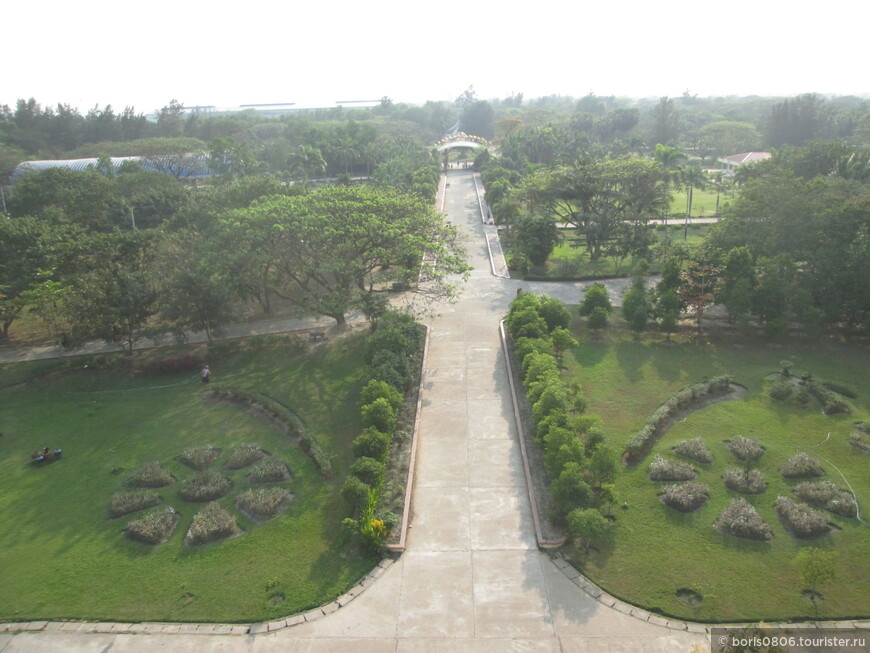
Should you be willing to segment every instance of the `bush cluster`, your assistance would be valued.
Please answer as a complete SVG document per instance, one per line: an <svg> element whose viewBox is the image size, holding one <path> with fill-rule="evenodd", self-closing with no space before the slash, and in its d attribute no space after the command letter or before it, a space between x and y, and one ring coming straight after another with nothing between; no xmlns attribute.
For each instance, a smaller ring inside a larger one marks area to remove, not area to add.
<svg viewBox="0 0 870 653"><path fill-rule="evenodd" d="M816 537L827 534L831 528L826 515L822 512L814 509L806 504L784 496L778 496L775 505L775 510L786 527L794 536L803 538Z"/></svg>
<svg viewBox="0 0 870 653"><path fill-rule="evenodd" d="M118 491L112 496L110 508L110 514L114 517L120 517L156 505L161 502L161 497L155 492L150 490L132 489Z"/></svg>
<svg viewBox="0 0 870 653"><path fill-rule="evenodd" d="M511 304L506 321L507 329L512 339L513 351L520 363L522 381L531 407L537 440L542 446L547 472L553 480L550 489L552 498L551 513L558 520L566 520L569 514L596 512L595 506L606 503L600 487L612 483L619 469L618 452L606 442L597 419L583 415L587 403L578 383L567 385L562 379L557 356L578 345L567 330L571 316L561 301L550 297L525 293L518 296Z"/></svg>
<svg viewBox="0 0 870 653"><path fill-rule="evenodd" d="M696 481L689 481L681 483L666 485L662 487L661 499L665 504L682 512L690 512L700 507L707 501L709 494L709 489L707 485Z"/></svg>
<svg viewBox="0 0 870 653"><path fill-rule="evenodd" d="M697 472L690 465L682 461L674 461L666 459L657 454L649 466L649 478L654 481L686 481L696 478Z"/></svg>
<svg viewBox="0 0 870 653"><path fill-rule="evenodd" d="M811 381L807 381L806 386L809 392L819 400L823 406L823 410L825 414L849 414L853 411L848 401L841 395L822 384Z"/></svg>
<svg viewBox="0 0 870 653"><path fill-rule="evenodd" d="M193 469L198 471L202 471L208 468L220 454L220 449L215 448L210 443L205 445L189 447L185 448L181 453L178 458L180 462Z"/></svg>
<svg viewBox="0 0 870 653"><path fill-rule="evenodd" d="M290 474L285 463L283 461L271 458L267 458L256 462L252 468L248 478L250 483L264 483L281 482L290 480Z"/></svg>
<svg viewBox="0 0 870 653"><path fill-rule="evenodd" d="M850 434L850 444L855 447L863 451L870 453L870 434L860 426Z"/></svg>
<svg viewBox="0 0 870 653"><path fill-rule="evenodd" d="M396 431L399 412L404 402L405 394L413 383L411 361L421 352L424 341L424 330L410 315L388 311L376 323L366 342L365 355L371 378L361 391L360 410L363 432L352 441L352 450L356 459L342 488L342 494L358 514L354 529L361 535L364 546L376 551L381 549L390 529L397 522L375 518L383 484L385 470L393 441L400 439Z"/></svg>
<svg viewBox="0 0 870 653"><path fill-rule="evenodd" d="M225 495L231 489L231 482L225 477L218 472L210 471L204 471L186 479L182 482L179 491L179 496L186 501L199 502L212 501Z"/></svg>
<svg viewBox="0 0 870 653"><path fill-rule="evenodd" d="M132 472L128 478L129 484L136 487L144 487L149 488L162 487L171 484L174 480L171 474L156 461L144 464Z"/></svg>
<svg viewBox="0 0 870 653"><path fill-rule="evenodd" d="M241 469L269 456L258 444L250 443L244 443L234 447L230 454L227 462L225 468L233 470Z"/></svg>
<svg viewBox="0 0 870 653"><path fill-rule="evenodd" d="M194 516L187 535L189 544L200 544L230 536L237 532L236 518L226 510L222 508L215 502L210 502Z"/></svg>
<svg viewBox="0 0 870 653"><path fill-rule="evenodd" d="M769 396L774 399L780 401L785 401L791 397L795 389L794 383L791 380L779 378L773 383L768 393Z"/></svg>
<svg viewBox="0 0 870 653"><path fill-rule="evenodd" d="M740 460L746 463L750 463L757 460L763 455L765 451L764 447L754 440L740 435L736 435L725 444L731 452Z"/></svg>
<svg viewBox="0 0 870 653"><path fill-rule="evenodd" d="M732 499L730 504L723 511L714 523L714 527L724 533L744 538L760 540L768 540L772 538L772 534L770 528L763 520L758 512L749 502L742 498Z"/></svg>
<svg viewBox="0 0 870 653"><path fill-rule="evenodd" d="M666 426L676 413L699 399L709 395L722 394L730 390L732 380L730 376L725 375L712 378L707 381L698 383L677 392L673 395L651 415L647 422L628 442L625 447L625 454L630 462L637 462L647 453L664 431Z"/></svg>
<svg viewBox="0 0 870 653"><path fill-rule="evenodd" d="M723 476L724 482L728 489L745 494L758 494L763 492L767 489L767 484L766 480L760 471L756 469L746 470L747 469L730 468L725 471Z"/></svg>
<svg viewBox="0 0 870 653"><path fill-rule="evenodd" d="M240 510L259 517L273 517L288 505L292 497L288 490L278 487L249 489L237 496L236 505Z"/></svg>
<svg viewBox="0 0 870 653"><path fill-rule="evenodd" d="M700 438L694 438L690 440L684 440L676 444L673 449L675 453L689 458L700 463L708 463L712 462L713 458L711 453L705 442Z"/></svg>
<svg viewBox="0 0 870 653"><path fill-rule="evenodd" d="M829 481L806 481L796 485L793 491L800 499L838 515L849 518L857 517L857 503L852 493L841 488Z"/></svg>
<svg viewBox="0 0 870 653"><path fill-rule="evenodd" d="M184 371L197 370L203 365L203 361L201 357L191 354L187 354L182 356L166 358L158 361L149 361L138 367L142 373L151 375L172 373Z"/></svg>
<svg viewBox="0 0 870 653"><path fill-rule="evenodd" d="M819 462L814 458L805 452L801 451L792 456L780 469L781 474L787 478L810 478L824 476L824 471Z"/></svg>
<svg viewBox="0 0 870 653"><path fill-rule="evenodd" d="M159 544L170 537L177 524L178 516L175 510L170 506L166 506L147 513L141 517L128 523L125 533L131 538L149 544Z"/></svg>

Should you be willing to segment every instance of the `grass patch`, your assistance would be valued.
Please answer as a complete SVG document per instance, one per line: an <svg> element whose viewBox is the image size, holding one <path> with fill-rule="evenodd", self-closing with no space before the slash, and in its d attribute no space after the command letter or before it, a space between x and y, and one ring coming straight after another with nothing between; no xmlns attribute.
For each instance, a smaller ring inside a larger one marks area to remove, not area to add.
<svg viewBox="0 0 870 653"><path fill-rule="evenodd" d="M83 359L69 359L57 365L0 366L0 433L0 507L4 528L0 530L0 619L12 621L66 618L115 621L174 621L241 622L268 621L334 600L369 571L376 560L344 549L340 521L350 513L335 484L325 482L316 464L293 440L244 408L202 400L202 384L186 372L138 376L106 356L104 364L84 366ZM123 536L123 526L108 516L109 502L144 461L153 461L180 482L196 473L175 459L183 449L210 444L223 453L213 463L233 484L233 491L217 501L222 508L234 513L235 494L246 491L248 468L230 471L224 466L237 445L254 442L293 469L293 501L286 510L261 525L244 514L235 515L243 536L188 548L182 545L199 505L179 503L176 482L157 492L177 509L178 524L164 545L154 546ZM361 338L351 334L307 354L279 346L226 348L219 356L203 346L164 350L159 358L195 353L206 359L215 375L211 387L225 385L246 393L266 392L284 405L293 407L343 479L354 459L349 444L360 431L358 400L364 373ZM30 465L30 452L45 445L64 449L63 461L49 466ZM270 606L269 597L279 593L287 600ZM120 354L115 361L131 360Z"/></svg>
<svg viewBox="0 0 870 653"><path fill-rule="evenodd" d="M575 318L571 329L582 345L564 355L564 380L581 384L588 403L588 413L600 416L613 446L622 447L645 425L652 414L674 393L705 378L728 375L747 389L745 398L713 404L681 417L637 464L624 467L615 485L623 509L615 511L611 540L602 543L594 557L568 551L580 569L609 593L658 613L711 622L812 619L815 611L800 596L802 584L791 562L806 542L792 537L780 521L774 505L777 496L789 496L801 480L782 477L779 468L804 447L822 464L827 476L841 486L839 473L824 461L834 463L856 493L859 505L870 500L867 456L858 454L849 437L863 432L855 426L868 420L870 405L866 369L870 368L870 353L864 343L827 339L774 343L744 335L733 340L710 333L702 344L680 337L667 346L662 335L649 333L638 339L615 320L609 329L595 333ZM815 539L812 544L836 551L836 579L827 584L820 616L825 619L864 616L870 603L870 529L852 518L830 513L827 517L839 530ZM727 536L711 526L739 493L727 488L722 477L738 461L724 444L739 434L763 444L766 453L752 464L769 484L765 492L745 497L770 528L772 540L760 541ZM654 455L672 453L679 442L700 438L712 454L712 463L696 464L696 481L710 487L708 502L689 514L666 507L646 474ZM815 400L808 405L774 400L767 394L784 358L793 361L796 368L854 390L853 414L823 414ZM699 605L689 607L675 596L679 588L693 588L705 597Z"/></svg>

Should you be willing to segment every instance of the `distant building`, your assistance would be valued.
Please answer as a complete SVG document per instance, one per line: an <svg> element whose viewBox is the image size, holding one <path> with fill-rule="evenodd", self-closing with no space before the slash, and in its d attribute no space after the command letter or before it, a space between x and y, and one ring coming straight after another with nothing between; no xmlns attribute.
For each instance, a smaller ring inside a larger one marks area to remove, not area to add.
<svg viewBox="0 0 870 653"><path fill-rule="evenodd" d="M727 177L733 176L735 171L739 166L748 164L757 163L765 160L771 158L772 154L769 152L749 152L716 159L722 165L723 175Z"/></svg>

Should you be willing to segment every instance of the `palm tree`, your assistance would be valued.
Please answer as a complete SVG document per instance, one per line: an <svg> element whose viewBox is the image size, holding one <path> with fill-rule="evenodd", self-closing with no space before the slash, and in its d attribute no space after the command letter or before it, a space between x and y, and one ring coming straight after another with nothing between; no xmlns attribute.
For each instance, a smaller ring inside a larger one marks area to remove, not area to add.
<svg viewBox="0 0 870 653"><path fill-rule="evenodd" d="M693 200L693 192L694 188L702 189L706 187L708 182L705 172L697 165L692 165L684 166L681 170L680 176L687 189L687 206L684 231L684 240L687 240L687 232L689 220L691 216L691 212Z"/></svg>
<svg viewBox="0 0 870 653"><path fill-rule="evenodd" d="M315 176L324 174L327 166L319 148L309 145L301 145L297 151L291 155L290 167L295 173L300 174L306 182L310 176Z"/></svg>

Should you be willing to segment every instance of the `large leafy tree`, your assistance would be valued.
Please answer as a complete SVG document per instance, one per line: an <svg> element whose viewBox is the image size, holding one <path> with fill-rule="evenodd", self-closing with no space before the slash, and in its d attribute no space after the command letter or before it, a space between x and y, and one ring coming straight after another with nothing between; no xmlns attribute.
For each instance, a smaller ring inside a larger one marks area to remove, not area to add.
<svg viewBox="0 0 870 653"><path fill-rule="evenodd" d="M268 243L268 250L256 253L261 266L256 270L266 288L263 292L271 292L312 313L332 317L340 325L344 325L348 311L364 307L367 296L388 291L398 284L418 296L453 299L457 291L452 275L463 275L467 270L455 230L424 200L386 188L330 186L299 197L269 196L234 214L224 225L230 232L247 233L245 241Z"/></svg>

